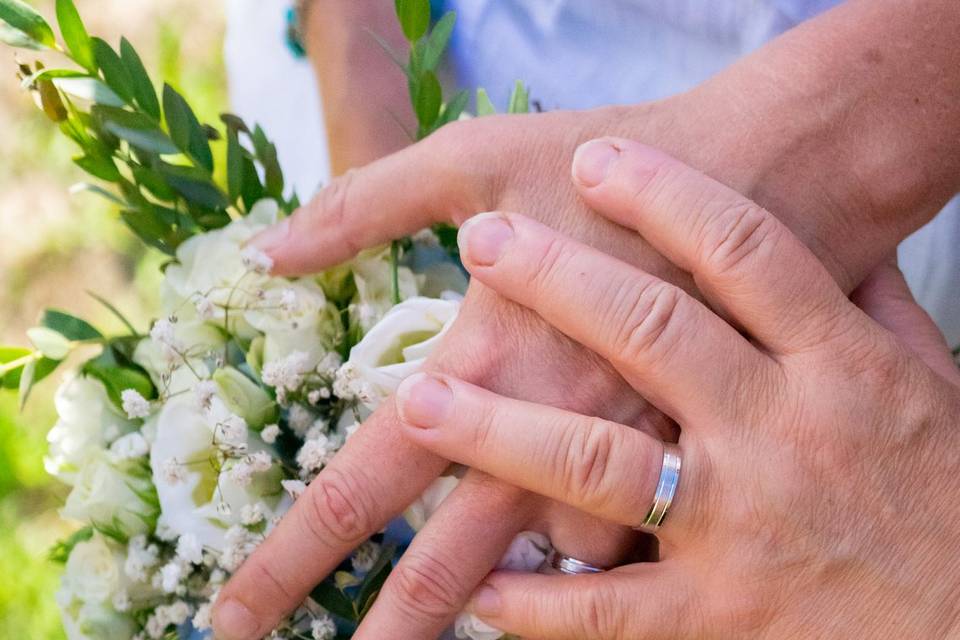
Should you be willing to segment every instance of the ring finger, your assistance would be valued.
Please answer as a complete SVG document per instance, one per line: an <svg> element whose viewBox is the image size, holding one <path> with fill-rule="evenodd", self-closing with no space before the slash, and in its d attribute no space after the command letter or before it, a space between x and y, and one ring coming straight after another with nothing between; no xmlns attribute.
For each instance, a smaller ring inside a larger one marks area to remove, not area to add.
<svg viewBox="0 0 960 640"><path fill-rule="evenodd" d="M407 379L398 389L396 400L404 434L413 441L447 458L486 472L510 483L566 503L609 521L634 527L640 526L648 514L660 479L664 453L664 444L651 436L619 424L550 407L503 397L449 376L418 374ZM695 479L683 477L683 494L689 494ZM686 518L672 507L671 519Z"/></svg>

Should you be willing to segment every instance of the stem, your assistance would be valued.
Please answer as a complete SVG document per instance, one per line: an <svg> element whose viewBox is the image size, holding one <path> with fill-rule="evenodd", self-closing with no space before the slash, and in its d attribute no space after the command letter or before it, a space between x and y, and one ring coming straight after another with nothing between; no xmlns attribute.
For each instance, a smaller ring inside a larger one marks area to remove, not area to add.
<svg viewBox="0 0 960 640"><path fill-rule="evenodd" d="M399 241L394 240L391 244L391 257L392 279L392 287L393 303L398 305L401 301L399 285Z"/></svg>
<svg viewBox="0 0 960 640"><path fill-rule="evenodd" d="M21 367L28 365L31 361L40 360L42 356L39 351L35 351L8 362L0 366L0 376L6 375L8 373Z"/></svg>

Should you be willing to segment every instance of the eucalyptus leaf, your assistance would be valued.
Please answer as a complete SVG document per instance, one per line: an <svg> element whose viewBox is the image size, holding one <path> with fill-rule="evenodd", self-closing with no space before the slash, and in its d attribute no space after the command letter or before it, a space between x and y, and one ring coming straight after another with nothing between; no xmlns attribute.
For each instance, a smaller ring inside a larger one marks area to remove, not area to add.
<svg viewBox="0 0 960 640"><path fill-rule="evenodd" d="M100 354L84 363L81 369L82 373L96 378L103 383L111 400L118 408L122 408L121 393L127 389L133 389L140 393L144 398L150 399L155 397L156 393L150 378L143 369L129 360L120 346L112 343L105 346Z"/></svg>
<svg viewBox="0 0 960 640"><path fill-rule="evenodd" d="M169 227L159 222L156 217L147 211L128 211L121 211L121 218L130 230L146 244L155 248L169 255L174 255L176 246L166 241L171 232Z"/></svg>
<svg viewBox="0 0 960 640"><path fill-rule="evenodd" d="M420 39L426 32L429 26L431 9L429 0L395 0L395 7L397 16L404 34L408 41L413 42Z"/></svg>
<svg viewBox="0 0 960 640"><path fill-rule="evenodd" d="M284 186L284 180L282 170L279 163L275 145L269 141L261 127L257 124L251 137L257 156L264 169L264 185L266 194L279 200L281 199Z"/></svg>
<svg viewBox="0 0 960 640"><path fill-rule="evenodd" d="M445 14L433 27L426 41L422 56L422 68L425 70L435 70L440 62L452 35L456 20L456 16L455 12L451 11Z"/></svg>
<svg viewBox="0 0 960 640"><path fill-rule="evenodd" d="M373 600L379 592L392 570L392 563L397 550L395 545L384 545L378 558L367 574L357 596L357 601L361 606L361 619L369 609Z"/></svg>
<svg viewBox="0 0 960 640"><path fill-rule="evenodd" d="M310 597L327 610L335 615L350 621L358 621L358 614L351 599L333 584L328 580L324 580L311 592Z"/></svg>
<svg viewBox="0 0 960 640"><path fill-rule="evenodd" d="M159 103L155 89L145 68L138 54L126 38L121 38L120 57L132 84L131 91L136 102L150 117L159 122L161 114Z"/></svg>
<svg viewBox="0 0 960 640"><path fill-rule="evenodd" d="M33 41L50 48L54 48L56 44L54 33L50 26L39 13L28 4L20 0L0 0L0 20L30 37Z"/></svg>
<svg viewBox="0 0 960 640"><path fill-rule="evenodd" d="M80 341L103 338L103 334L88 322L67 312L55 309L45 309L39 325L57 332L70 340Z"/></svg>
<svg viewBox="0 0 960 640"><path fill-rule="evenodd" d="M240 195L243 184L244 160L243 150L240 144L238 135L236 131L232 129L228 129L227 136L227 174L228 196L231 202L235 202Z"/></svg>
<svg viewBox="0 0 960 640"><path fill-rule="evenodd" d="M443 108L437 123L436 127L452 122L458 119L466 107L469 99L469 92L465 90L461 90L455 94Z"/></svg>
<svg viewBox="0 0 960 640"><path fill-rule="evenodd" d="M107 85L98 79L87 77L57 77L52 80L53 84L62 92L75 98L103 105L115 107L125 107L126 101L118 95Z"/></svg>
<svg viewBox="0 0 960 640"><path fill-rule="evenodd" d="M69 52L77 63L93 73L98 72L91 40L77 10L73 0L56 0L56 14L62 36Z"/></svg>
<svg viewBox="0 0 960 640"><path fill-rule="evenodd" d="M96 37L91 40L96 62L107 85L126 101L133 101L133 94L131 90L132 81L129 74L120 57L108 43L101 39Z"/></svg>
<svg viewBox="0 0 960 640"><path fill-rule="evenodd" d="M186 100L167 83L163 88L163 106L165 119L173 141L181 150L192 158L209 172L213 172L213 158L208 139L205 131Z"/></svg>
<svg viewBox="0 0 960 640"><path fill-rule="evenodd" d="M27 336L36 348L39 351L46 357L56 360L62 360L68 355L71 349L71 344L70 340L55 330L41 326L31 328L26 331Z"/></svg>
<svg viewBox="0 0 960 640"><path fill-rule="evenodd" d="M142 166L133 166L132 173L137 183L145 188L153 195L160 200L169 202L176 199L176 193L170 186L161 173L148 167Z"/></svg>
<svg viewBox="0 0 960 640"><path fill-rule="evenodd" d="M414 106L416 115L422 129L430 129L437 119L442 101L442 88L436 75L431 71L426 71L420 76L414 98Z"/></svg>
<svg viewBox="0 0 960 640"><path fill-rule="evenodd" d="M120 174L112 158L100 156L88 155L73 158L74 163L82 169L93 176L109 182L113 182L119 180Z"/></svg>
<svg viewBox="0 0 960 640"><path fill-rule="evenodd" d="M104 105L95 105L92 111L100 120L106 130L136 147L148 152L161 155L170 155L179 153L178 149L170 139L148 115Z"/></svg>
<svg viewBox="0 0 960 640"><path fill-rule="evenodd" d="M36 50L44 50L46 47L22 31L11 26L5 22L0 21L0 42L16 48Z"/></svg>
<svg viewBox="0 0 960 640"><path fill-rule="evenodd" d="M201 170L191 167L159 163L156 168L164 178L167 183L190 204L197 205L206 209L222 209L227 207L229 203L225 194Z"/></svg>

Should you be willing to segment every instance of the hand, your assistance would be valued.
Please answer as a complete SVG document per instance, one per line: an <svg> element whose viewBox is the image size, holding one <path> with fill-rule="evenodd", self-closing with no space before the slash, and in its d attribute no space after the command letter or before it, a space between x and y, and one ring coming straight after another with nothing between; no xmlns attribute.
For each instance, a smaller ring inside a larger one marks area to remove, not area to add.
<svg viewBox="0 0 960 640"><path fill-rule="evenodd" d="M668 149L736 185L775 200L781 190L798 189L769 147L717 154L707 141L729 146L731 141L707 125L717 105L730 101L708 86L705 94L689 94L653 104L522 116L487 117L448 126L421 143L339 178L307 206L257 240L274 260L276 273L289 274L315 271L347 259L360 249L412 232L437 221L460 223L479 210L521 209L548 224L629 263L693 291L691 278L652 250L642 238L590 212L567 179L570 156L579 143L603 133L620 132ZM252 638L269 630L285 611L293 608L350 550L400 512L446 467L447 462L412 445L396 433L392 407L377 412L321 475L276 532L224 589L214 618L216 631L225 638ZM561 549L604 566L619 560L636 538L625 528L611 528L561 505L530 496L473 472L421 533L385 587L356 638L377 637L402 624L412 637L434 637L447 625L517 532L528 527L546 532ZM476 283L471 286L456 325L427 367L509 395L629 424L661 438L674 437L674 425L636 395L609 365L544 324L540 318ZM834 222L850 223L835 206L830 208L832 223L814 214L815 193L829 193L831 203L843 200L827 190L813 190L789 201L803 203L801 207L779 209L845 288L852 288L898 239L860 233L871 242L849 243ZM782 136L770 137L770 147L788 144ZM770 163L778 164L775 177L767 178ZM461 554L467 541L471 547L469 562ZM578 371L575 384L566 374Z"/></svg>
<svg viewBox="0 0 960 640"><path fill-rule="evenodd" d="M469 608L491 624L520 636L555 639L952 637L960 631L960 563L955 548L960 535L960 481L956 472L960 445L960 376L933 324L910 300L903 279L889 267L870 278L853 296L874 321L848 300L813 255L776 219L753 202L661 153L630 141L609 139L586 144L575 168L582 197L596 210L638 231L695 278L702 292L743 334L679 288L516 214L488 214L472 219L459 234L464 261L474 278L539 315L611 362L634 387L681 424L682 471L677 495L660 536L663 562L620 567L604 574L576 577L493 573L476 593ZM611 422L499 396L449 376L417 374L403 383L395 399L408 439L434 452L620 524L638 526L649 509L664 450L658 439Z"/></svg>

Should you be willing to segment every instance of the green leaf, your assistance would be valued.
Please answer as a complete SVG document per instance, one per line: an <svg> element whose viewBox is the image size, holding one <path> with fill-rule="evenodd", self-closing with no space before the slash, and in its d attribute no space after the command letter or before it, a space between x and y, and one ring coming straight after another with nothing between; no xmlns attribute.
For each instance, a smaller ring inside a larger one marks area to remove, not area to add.
<svg viewBox="0 0 960 640"><path fill-rule="evenodd" d="M416 115L422 129L429 130L437 119L442 102L442 89L436 75L431 71L426 71L420 77L414 97L414 106Z"/></svg>
<svg viewBox="0 0 960 640"><path fill-rule="evenodd" d="M55 309L45 309L39 325L57 332L70 340L80 341L103 338L103 334L89 323L84 320L66 312Z"/></svg>
<svg viewBox="0 0 960 640"><path fill-rule="evenodd" d="M126 38L121 39L120 56L122 62L132 83L131 90L135 101L148 115L158 122L161 115L159 103L155 89L139 56Z"/></svg>
<svg viewBox="0 0 960 640"><path fill-rule="evenodd" d="M34 10L31 6L20 0L0 0L0 20L30 37L34 41L46 47L54 48L56 44L54 33L50 26L39 13Z"/></svg>
<svg viewBox="0 0 960 640"><path fill-rule="evenodd" d="M92 45L96 61L107 85L125 100L129 102L133 102L133 94L131 90L132 81L119 56L110 45L100 38L92 38Z"/></svg>
<svg viewBox="0 0 960 640"><path fill-rule="evenodd" d="M18 390L18 401L19 409L22 410L28 399L31 391L36 381L36 374L37 360L30 360L23 368L20 375Z"/></svg>
<svg viewBox="0 0 960 640"><path fill-rule="evenodd" d="M163 102L164 114L171 137L175 144L209 172L213 172L213 158L206 132L203 128L185 99L168 84L163 86Z"/></svg>
<svg viewBox="0 0 960 640"><path fill-rule="evenodd" d="M511 114L521 114L529 112L529 92L521 81L517 80L510 97L507 112Z"/></svg>
<svg viewBox="0 0 960 640"><path fill-rule="evenodd" d="M456 16L455 12L451 11L445 14L435 25L431 31L423 51L421 62L423 70L435 70L439 64L452 34L456 20Z"/></svg>
<svg viewBox="0 0 960 640"><path fill-rule="evenodd" d="M478 88L476 92L476 108L478 117L492 115L496 115L496 109L489 97L488 93L482 88Z"/></svg>
<svg viewBox="0 0 960 640"><path fill-rule="evenodd" d="M52 80L53 84L62 92L76 98L98 104L114 107L125 107L126 101L114 92L109 86L97 79L88 77L59 77Z"/></svg>
<svg viewBox="0 0 960 640"><path fill-rule="evenodd" d="M257 156L264 169L264 183L266 194L277 199L281 199L284 186L284 180L282 170L279 164L275 145L268 140L265 133L258 124L254 129L251 139L254 145Z"/></svg>
<svg viewBox="0 0 960 640"><path fill-rule="evenodd" d="M20 86L25 89L33 87L39 79L68 78L89 78L90 76L84 72L72 69L43 68L28 76L25 76Z"/></svg>
<svg viewBox="0 0 960 640"><path fill-rule="evenodd" d="M430 0L395 0L395 9L404 34L408 41L413 42L420 39L426 32L429 26L430 18Z"/></svg>
<svg viewBox="0 0 960 640"><path fill-rule="evenodd" d="M114 182L120 179L120 174L112 158L92 155L86 155L74 158L73 161L82 169L88 173L96 177L109 182Z"/></svg>
<svg viewBox="0 0 960 640"><path fill-rule="evenodd" d="M41 326L31 328L26 331L27 336L36 348L39 351L46 357L56 360L62 360L68 355L72 347L69 339L64 336L55 330Z"/></svg>
<svg viewBox="0 0 960 640"><path fill-rule="evenodd" d="M240 144L238 135L236 131L232 129L228 129L227 136L227 173L228 195L231 202L235 202L240 195L243 185L244 159L243 150Z"/></svg>
<svg viewBox="0 0 960 640"><path fill-rule="evenodd" d="M5 22L0 21L0 42L16 48L36 50L41 50L47 47L38 42L22 31L16 29Z"/></svg>
<svg viewBox="0 0 960 640"><path fill-rule="evenodd" d="M127 203L114 194L97 185L82 182L72 185L69 190L69 194L74 195L86 191L100 196L115 204L122 206L126 205Z"/></svg>
<svg viewBox="0 0 960 640"><path fill-rule="evenodd" d="M122 408L121 393L127 389L134 389L147 399L155 397L155 391L149 376L141 368L134 364L116 348L112 345L107 345L100 355L86 362L82 367L81 372L100 380L104 385L111 400L118 408Z"/></svg>
<svg viewBox="0 0 960 640"><path fill-rule="evenodd" d="M465 90L461 90L444 106L437 123L436 127L442 126L458 119L467 105L469 98L469 92Z"/></svg>
<svg viewBox="0 0 960 640"><path fill-rule="evenodd" d="M168 202L176 199L176 193L170 186L163 175L159 172L147 167L138 165L132 167L132 173L137 183L145 188L152 194L160 200Z"/></svg>
<svg viewBox="0 0 960 640"><path fill-rule="evenodd" d="M51 121L56 122L62 122L68 119L68 112L57 89L50 80L40 80L35 84L39 93L42 109Z"/></svg>
<svg viewBox="0 0 960 640"><path fill-rule="evenodd" d="M0 346L0 371L4 371L0 377L0 387L8 389L17 389L20 383L22 373L29 360L35 360L34 382L41 380L51 373L59 365L60 361L42 357L36 360L35 352L29 349L21 347Z"/></svg>
<svg viewBox="0 0 960 640"><path fill-rule="evenodd" d="M323 607L333 614L350 621L358 621L358 615L351 600L333 584L328 580L324 580L311 592L310 597Z"/></svg>
<svg viewBox="0 0 960 640"><path fill-rule="evenodd" d="M396 551L396 545L384 545L378 558L367 574L357 596L357 601L361 606L361 619L369 609L384 583L392 570L392 564Z"/></svg>
<svg viewBox="0 0 960 640"><path fill-rule="evenodd" d="M62 36L73 59L80 65L93 73L97 73L97 68L92 43L90 38L77 10L73 0L56 0L56 13Z"/></svg>
<svg viewBox="0 0 960 640"><path fill-rule="evenodd" d="M178 149L166 134L159 128L158 123L145 114L102 105L95 105L92 110L93 114L100 119L105 130L126 141L133 146L148 152L161 155L170 155L179 153Z"/></svg>
<svg viewBox="0 0 960 640"><path fill-rule="evenodd" d="M150 211L122 211L120 215L125 224L145 243L170 255L174 255L176 247L166 241L172 230L168 226L161 223Z"/></svg>
<svg viewBox="0 0 960 640"><path fill-rule="evenodd" d="M182 196L189 204L198 206L208 209L225 209L229 203L226 196L211 180L208 176L203 174L202 170L192 167L159 163L156 168L164 178L169 186Z"/></svg>

